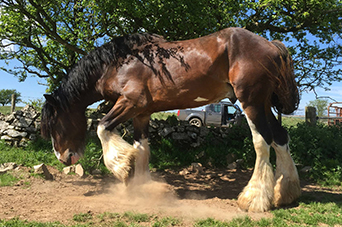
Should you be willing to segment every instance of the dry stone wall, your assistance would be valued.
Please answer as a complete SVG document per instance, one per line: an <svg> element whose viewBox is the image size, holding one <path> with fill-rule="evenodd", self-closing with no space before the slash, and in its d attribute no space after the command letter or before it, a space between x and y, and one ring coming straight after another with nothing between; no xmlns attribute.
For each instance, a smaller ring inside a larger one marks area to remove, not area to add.
<svg viewBox="0 0 342 227"><path fill-rule="evenodd" d="M159 140L163 138L172 139L180 143L184 143L194 147L200 146L205 140L209 133L211 133L216 142L226 137L229 132L230 128L214 128L200 127L200 128L190 125L186 122L179 122L175 116L165 120L151 120L149 130L151 140ZM36 139L40 131L40 112L36 110L33 106L27 105L23 109L16 111L11 114L6 116L0 114L0 138L12 145L17 146L24 146L28 141ZM88 131L94 135L96 135L96 129L99 121L104 115L104 110L101 109L89 116L88 121ZM134 129L131 120L122 124L117 127L118 131L127 138L132 137Z"/></svg>
<svg viewBox="0 0 342 227"><path fill-rule="evenodd" d="M15 146L23 146L30 140L35 140L37 137L37 132L39 132L40 122L39 118L40 114L33 106L28 105L20 110L16 111L11 114L6 116L0 113L0 136L1 140L5 140L8 143Z"/></svg>

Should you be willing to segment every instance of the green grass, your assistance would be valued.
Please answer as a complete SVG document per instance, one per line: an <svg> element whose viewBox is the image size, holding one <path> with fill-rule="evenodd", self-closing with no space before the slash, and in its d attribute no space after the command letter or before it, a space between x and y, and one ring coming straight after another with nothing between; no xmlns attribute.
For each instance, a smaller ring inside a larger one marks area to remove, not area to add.
<svg viewBox="0 0 342 227"><path fill-rule="evenodd" d="M310 202L305 197L300 201L298 206L293 208L281 209L271 211L273 218L263 218L259 220L253 220L248 216L236 218L230 221L221 221L210 218L197 220L191 225L197 227L222 227L226 226L233 227L265 227L272 226L277 227L282 226L286 227L313 226L341 226L342 220L342 200L340 195L337 202L331 202L334 198L329 198L329 195L326 202ZM106 212L95 216L89 213L74 214L73 220L69 220L69 225L63 225L57 222L49 223L30 222L23 220L16 219L6 220L0 220L0 227L9 226L17 227L22 226L26 227L31 226L51 227L54 226L61 227L78 226L82 226L86 227L91 226L120 226L124 227L129 226L147 226L158 227L181 226L188 226L188 223L186 224L180 219L172 217L160 217L156 215L152 215L133 212L126 212L122 214Z"/></svg>
<svg viewBox="0 0 342 227"><path fill-rule="evenodd" d="M298 123L302 123L306 121L305 120L304 117L295 117L287 116L283 116L282 119L282 125L285 127L292 127L290 126L296 127Z"/></svg>
<svg viewBox="0 0 342 227"><path fill-rule="evenodd" d="M0 113L7 115L11 113L11 106L0 106ZM24 107L15 107L15 111L20 110Z"/></svg>
<svg viewBox="0 0 342 227"><path fill-rule="evenodd" d="M111 213L107 212L94 216L89 213L85 213L75 214L73 217L73 221L78 222L76 223L82 222L82 226L115 226L119 227L134 226L143 226L164 227L180 225L183 223L179 219L172 217L159 217L155 215L151 215L140 213L128 211L122 214L116 213Z"/></svg>
<svg viewBox="0 0 342 227"><path fill-rule="evenodd" d="M90 213L80 213L78 214L74 214L73 219L74 221L79 222L86 222L93 219L92 214Z"/></svg>
<svg viewBox="0 0 342 227"><path fill-rule="evenodd" d="M39 164L44 163L47 165L55 166L61 170L64 166L58 161L52 151L52 146L50 142L45 141L39 138L36 142L30 142L27 147L22 148L14 147L8 145L2 140L0 140L0 163L14 162L19 165L23 165L28 167L32 167Z"/></svg>
<svg viewBox="0 0 342 227"><path fill-rule="evenodd" d="M3 173L5 174L0 174L0 187L3 186L12 186L17 182L20 180L20 179L16 177L9 173Z"/></svg>
<svg viewBox="0 0 342 227"><path fill-rule="evenodd" d="M175 116L176 118L176 113L174 112L156 112L158 113L154 113L151 115L151 119L154 120L165 120L169 117L171 116Z"/></svg>

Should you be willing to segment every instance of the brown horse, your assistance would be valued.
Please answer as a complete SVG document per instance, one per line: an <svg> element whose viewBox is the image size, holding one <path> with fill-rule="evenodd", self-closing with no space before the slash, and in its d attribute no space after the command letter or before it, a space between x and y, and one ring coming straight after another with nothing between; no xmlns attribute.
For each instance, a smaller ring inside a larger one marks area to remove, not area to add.
<svg viewBox="0 0 342 227"><path fill-rule="evenodd" d="M59 160L68 165L75 163L83 153L86 129L86 119L84 114L87 106L102 99L110 100L116 104L100 122L97 132L102 144L105 164L119 180L126 182L133 171L136 176L148 173L149 150L148 143L148 128L150 116L153 112L194 107L200 106L228 98L233 102L239 100L246 114L252 134L256 157L254 172L248 184L239 196L238 203L241 208L250 211L267 211L272 207L292 203L301 193L297 171L289 151L289 138L287 132L278 122L271 111L272 106L279 112L289 114L298 107L299 97L293 71L292 60L285 46L279 41L270 41L241 28L228 28L204 37L184 41L168 42L159 36L151 34L138 34L116 38L91 52L77 63L62 82L59 88L50 95L45 95L46 101L42 111L41 129L43 137L52 138L54 151ZM135 143L131 145L122 139L115 129L117 125L132 118L135 130L134 135ZM275 149L277 157L275 176L269 160L271 146Z"/></svg>

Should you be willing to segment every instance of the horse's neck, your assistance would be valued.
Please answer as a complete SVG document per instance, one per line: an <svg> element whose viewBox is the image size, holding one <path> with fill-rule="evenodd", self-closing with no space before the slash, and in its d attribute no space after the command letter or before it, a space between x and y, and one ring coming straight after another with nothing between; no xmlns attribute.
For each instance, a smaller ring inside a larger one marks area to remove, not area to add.
<svg viewBox="0 0 342 227"><path fill-rule="evenodd" d="M83 107L85 112L86 108L96 102L100 101L104 99L102 95L98 92L96 92L95 88L89 91L84 92L84 93L78 101L77 99L74 103L75 105L79 105L81 109Z"/></svg>

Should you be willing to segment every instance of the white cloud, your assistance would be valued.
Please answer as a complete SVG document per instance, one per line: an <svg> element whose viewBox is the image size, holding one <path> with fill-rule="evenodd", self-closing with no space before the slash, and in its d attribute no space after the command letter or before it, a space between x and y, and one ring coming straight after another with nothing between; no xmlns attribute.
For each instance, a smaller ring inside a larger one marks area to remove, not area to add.
<svg viewBox="0 0 342 227"><path fill-rule="evenodd" d="M11 52L15 51L15 44L14 44L10 41L6 39L4 40L2 40L1 43L1 48L0 50L4 52Z"/></svg>

